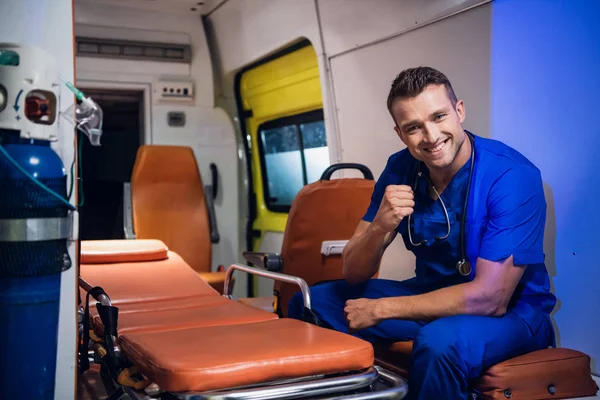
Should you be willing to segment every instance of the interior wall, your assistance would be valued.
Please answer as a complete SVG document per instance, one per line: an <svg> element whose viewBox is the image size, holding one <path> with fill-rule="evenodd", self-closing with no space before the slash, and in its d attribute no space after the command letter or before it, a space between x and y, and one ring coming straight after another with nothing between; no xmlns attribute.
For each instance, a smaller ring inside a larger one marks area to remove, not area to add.
<svg viewBox="0 0 600 400"><path fill-rule="evenodd" d="M330 58L340 54L346 52L393 37L479 4L485 3L490 0L429 0L425 2L421 0L377 0L373 1L355 0L317 0L325 50Z"/></svg>
<svg viewBox="0 0 600 400"><path fill-rule="evenodd" d="M190 44L192 51L192 64L105 59L86 57L77 57L77 78L82 81L91 82L97 87L104 83L111 87L120 85L141 84L150 86L151 131L149 135L151 144L179 145L190 146L194 150L204 185L210 184L211 178L209 164L216 163L219 173L219 193L215 201L217 221L221 239L219 244L213 244L213 270L219 265L227 266L241 259L238 233L240 229L238 207L238 185L239 173L237 165L238 156L235 135L231 120L222 109L214 107L214 91L212 66L201 19L194 15L149 11L81 2L75 6L76 35L83 36ZM171 103L161 102L156 91L156 82L163 79L194 80L195 100L193 104ZM180 128L167 126L167 114L172 111L182 111L186 113L186 125ZM240 275L236 281L236 290L245 288L245 277Z"/></svg>
<svg viewBox="0 0 600 400"><path fill-rule="evenodd" d="M393 129L394 123L387 110L386 101L391 82L402 69L419 65L427 65L439 69L449 77L458 97L465 100L467 116L464 127L482 136L489 136L489 114L490 32L491 4L485 4L440 21L378 43L345 53L331 59L331 64L339 125L343 162L356 162L368 165L376 177L381 174L389 156L405 147ZM403 279L414 275L414 255L407 251L401 238L397 238L385 253L381 268L381 278Z"/></svg>
<svg viewBox="0 0 600 400"><path fill-rule="evenodd" d="M548 220L545 235L546 261L558 303L553 314L559 345L580 350L592 357L593 370L597 375L600 356L600 313L596 310L600 302L600 293L597 288L600 275L598 258L600 215L596 200L600 183L600 177L597 172L598 156L596 152L600 147L600 127L595 122L595 106L597 94L600 90L600 78L596 72L600 63L600 30L596 18L600 11L600 3L594 0L580 0L565 2L549 2L538 0L499 0L494 3L491 30L491 136L518 149L540 168L546 192Z"/></svg>
<svg viewBox="0 0 600 400"><path fill-rule="evenodd" d="M74 67L73 63L72 2L68 0L49 2L42 0L2 0L0 4L0 37L3 42L11 42L34 45L48 52L56 61L61 79L67 81L73 81ZM75 243L69 245L69 254L73 264L70 269L62 273L59 319L55 395L55 399L71 399L75 398L76 356L77 347L76 326L76 279L77 259L75 255ZM59 123L59 141L53 144L53 148L60 156L65 167L71 165L74 155L74 129L62 119ZM60 110L64 111L73 104L73 94L63 85L60 90ZM65 168L67 174L70 174L69 168ZM69 182L72 176L67 176Z"/></svg>
<svg viewBox="0 0 600 400"><path fill-rule="evenodd" d="M211 38L218 58L217 63L222 75L228 75L246 65L280 49L285 47L290 43L303 37L309 39L319 55L322 51L314 1L281 0L276 1L268 0L228 0L212 13L207 19L211 26L212 31ZM228 87L224 89L229 93L233 90L232 83L226 83Z"/></svg>
<svg viewBox="0 0 600 400"><path fill-rule="evenodd" d="M77 71L82 73L81 79L126 82L153 82L160 79L177 78L190 78L194 80L195 88L195 106L213 108L214 102L212 67L202 24L196 14L169 13L106 5L81 0L75 3L75 32L77 36L83 36L100 38L190 44L192 49L191 64L129 60L120 60L90 57L77 57Z"/></svg>

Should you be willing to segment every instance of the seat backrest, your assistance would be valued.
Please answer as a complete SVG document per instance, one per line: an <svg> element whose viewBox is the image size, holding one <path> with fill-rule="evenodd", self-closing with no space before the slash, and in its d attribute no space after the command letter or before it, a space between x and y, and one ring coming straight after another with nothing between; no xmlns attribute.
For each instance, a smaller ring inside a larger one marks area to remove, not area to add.
<svg viewBox="0 0 600 400"><path fill-rule="evenodd" d="M325 256L321 254L322 241L350 240L359 222L367 210L374 187L375 181L365 179L349 178L333 180L322 180L307 185L297 194L290 209L282 246L283 272L290 275L301 277L310 285L329 280L343 279L343 263L341 254ZM287 317L287 307L292 296L299 290L297 286L275 281L274 289L280 294L280 308L283 315Z"/></svg>
<svg viewBox="0 0 600 400"><path fill-rule="evenodd" d="M211 263L211 246L209 221L202 181L193 151L190 147L174 146L144 145L139 148L131 177L131 188L133 223L134 231L138 239L160 239L172 250L177 253L197 272L209 272Z"/></svg>

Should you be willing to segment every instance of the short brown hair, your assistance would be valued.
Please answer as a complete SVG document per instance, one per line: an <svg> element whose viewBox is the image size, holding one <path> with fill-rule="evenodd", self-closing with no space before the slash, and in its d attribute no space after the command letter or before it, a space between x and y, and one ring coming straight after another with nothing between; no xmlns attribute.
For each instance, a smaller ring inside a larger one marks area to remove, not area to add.
<svg viewBox="0 0 600 400"><path fill-rule="evenodd" d="M442 73L434 68L422 66L403 70L394 80L391 86L387 101L387 106L390 113L392 113L392 106L394 101L398 98L406 98L415 97L421 93L429 85L444 85L451 101L454 107L458 101L451 84L448 78Z"/></svg>

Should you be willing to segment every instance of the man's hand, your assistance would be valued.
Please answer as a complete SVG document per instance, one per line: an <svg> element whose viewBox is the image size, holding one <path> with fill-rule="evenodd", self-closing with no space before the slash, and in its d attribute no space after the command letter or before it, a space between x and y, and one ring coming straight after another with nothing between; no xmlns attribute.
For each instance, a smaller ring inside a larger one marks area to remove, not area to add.
<svg viewBox="0 0 600 400"><path fill-rule="evenodd" d="M411 187L406 185L391 185L387 186L377 214L374 219L372 224L374 228L377 228L386 233L394 231L402 219L413 213L414 204L414 194Z"/></svg>
<svg viewBox="0 0 600 400"><path fill-rule="evenodd" d="M377 308L378 300L366 299L347 300L344 310L346 319L348 323L350 332L356 331L374 326L382 321L377 314Z"/></svg>

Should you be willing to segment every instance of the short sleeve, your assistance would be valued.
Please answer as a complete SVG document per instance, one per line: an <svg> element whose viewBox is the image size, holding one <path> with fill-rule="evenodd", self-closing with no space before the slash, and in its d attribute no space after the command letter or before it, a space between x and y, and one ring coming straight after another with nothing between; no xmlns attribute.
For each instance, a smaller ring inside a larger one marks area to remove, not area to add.
<svg viewBox="0 0 600 400"><path fill-rule="evenodd" d="M372 222L377 214L379 207L385 193L385 190L388 185L391 166L391 157L387 163L381 175L377 181L375 185L374 190L372 194L370 203L365 215L363 216L363 220L367 222Z"/></svg>
<svg viewBox="0 0 600 400"><path fill-rule="evenodd" d="M541 176L538 170L530 166L519 166L504 173L491 187L487 202L489 220L482 239L479 257L491 261L502 261L513 255L515 265L522 265L544 263L543 240L546 216L546 204Z"/></svg>

